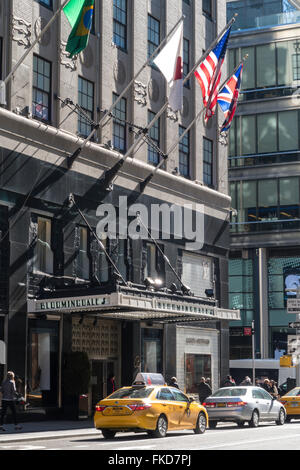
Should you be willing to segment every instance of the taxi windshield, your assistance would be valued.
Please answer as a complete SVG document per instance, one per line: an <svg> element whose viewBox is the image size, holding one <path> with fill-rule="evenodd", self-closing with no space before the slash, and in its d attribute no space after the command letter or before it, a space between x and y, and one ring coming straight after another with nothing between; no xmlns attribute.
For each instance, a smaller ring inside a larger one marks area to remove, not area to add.
<svg viewBox="0 0 300 470"><path fill-rule="evenodd" d="M154 389L153 387L148 388L150 387L137 388L131 387L133 388L123 388L118 390L109 396L110 400L112 398L124 399L129 398L147 398L151 393Z"/></svg>
<svg viewBox="0 0 300 470"><path fill-rule="evenodd" d="M236 387L234 388L226 388L217 390L216 392L211 395L211 397L235 397L242 396L246 395L247 391L247 389L245 388L240 388Z"/></svg>
<svg viewBox="0 0 300 470"><path fill-rule="evenodd" d="M287 394L286 392L286 396L300 396L300 388L296 388L298 389L294 389L290 391Z"/></svg>

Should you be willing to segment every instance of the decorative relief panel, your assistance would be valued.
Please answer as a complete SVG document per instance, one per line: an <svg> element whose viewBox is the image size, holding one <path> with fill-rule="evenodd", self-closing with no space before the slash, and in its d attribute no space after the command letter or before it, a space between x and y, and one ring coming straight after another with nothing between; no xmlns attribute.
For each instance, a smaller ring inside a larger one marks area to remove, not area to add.
<svg viewBox="0 0 300 470"><path fill-rule="evenodd" d="M140 82L136 81L134 83L134 100L136 101L143 106L146 106L147 104L147 86Z"/></svg>
<svg viewBox="0 0 300 470"><path fill-rule="evenodd" d="M34 31L36 38L38 37L47 24L47 20L45 18L39 17L35 22L34 27ZM49 28L43 35L39 41L39 42L42 46L46 46L49 45L51 38L51 28Z"/></svg>
<svg viewBox="0 0 300 470"><path fill-rule="evenodd" d="M119 353L120 335L120 325L115 321L101 320L99 319L97 324L94 327L92 318L85 318L82 324L79 324L79 319L77 317L72 319L72 351L85 351L88 355L90 359L97 360L97 359L114 358L118 357Z"/></svg>
<svg viewBox="0 0 300 470"><path fill-rule="evenodd" d="M22 45L26 47L26 48L30 47L31 43L31 23L28 22L20 18L13 16L12 21L12 40L17 42L20 45Z"/></svg>
<svg viewBox="0 0 300 470"><path fill-rule="evenodd" d="M63 41L61 41L60 50L60 63L66 67L73 71L77 70L77 59L78 55L75 55L71 58L70 59L69 54L66 50L66 45L67 43Z"/></svg>
<svg viewBox="0 0 300 470"><path fill-rule="evenodd" d="M174 112L168 105L167 110L167 118L175 122L179 121L178 120L178 117L177 112Z"/></svg>

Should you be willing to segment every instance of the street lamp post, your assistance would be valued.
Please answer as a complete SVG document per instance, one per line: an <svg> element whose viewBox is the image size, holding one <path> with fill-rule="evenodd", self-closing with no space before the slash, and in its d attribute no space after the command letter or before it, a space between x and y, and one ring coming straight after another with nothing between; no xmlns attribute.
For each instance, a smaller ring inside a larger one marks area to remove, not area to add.
<svg viewBox="0 0 300 470"><path fill-rule="evenodd" d="M252 344L252 384L255 385L255 323L253 319L252 322L251 326Z"/></svg>

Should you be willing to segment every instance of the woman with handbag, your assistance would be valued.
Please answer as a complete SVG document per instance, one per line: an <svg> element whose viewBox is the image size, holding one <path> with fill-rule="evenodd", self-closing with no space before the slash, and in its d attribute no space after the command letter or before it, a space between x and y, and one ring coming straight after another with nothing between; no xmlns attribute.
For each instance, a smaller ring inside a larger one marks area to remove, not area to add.
<svg viewBox="0 0 300 470"><path fill-rule="evenodd" d="M18 425L17 421L16 404L17 393L16 388L15 381L14 377L15 377L13 372L9 371L7 374L7 378L3 381L1 386L2 398L2 408L0 424L0 430L5 432L5 428L3 427L4 419L7 413L8 407L11 410L16 431L22 429L22 427Z"/></svg>

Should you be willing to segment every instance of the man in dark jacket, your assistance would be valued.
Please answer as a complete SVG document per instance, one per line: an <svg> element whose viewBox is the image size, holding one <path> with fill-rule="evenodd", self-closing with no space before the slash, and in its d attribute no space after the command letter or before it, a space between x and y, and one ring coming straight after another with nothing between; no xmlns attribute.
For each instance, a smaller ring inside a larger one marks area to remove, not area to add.
<svg viewBox="0 0 300 470"><path fill-rule="evenodd" d="M211 395L212 391L211 387L209 385L206 381L204 377L202 377L199 385L198 390L199 400L201 404L204 402L207 397Z"/></svg>

